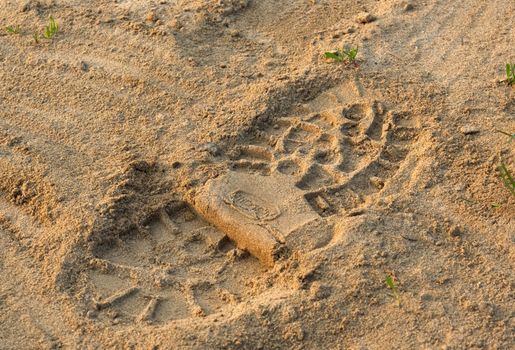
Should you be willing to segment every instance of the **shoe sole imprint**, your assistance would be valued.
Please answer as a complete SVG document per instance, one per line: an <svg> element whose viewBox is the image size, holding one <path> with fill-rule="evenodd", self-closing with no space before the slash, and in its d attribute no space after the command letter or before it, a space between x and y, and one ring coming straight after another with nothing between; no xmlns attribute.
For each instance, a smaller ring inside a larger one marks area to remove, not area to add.
<svg viewBox="0 0 515 350"><path fill-rule="evenodd" d="M188 203L176 203L165 208L142 229L131 233L95 252L87 272L91 308L100 320L114 324L143 323L162 323L223 312L243 301L250 300L262 292L256 280L263 276L264 266L272 266L283 253L294 250L310 250L322 247L332 240L333 230L328 217L358 208L375 196L395 173L406 156L417 133L416 123L409 116L386 111L381 103L360 98L358 102L336 104L337 98L322 96L331 102L330 108L319 108L316 99L291 116L277 119L273 125L256 131L247 142L238 145L228 152L230 172L211 180L187 198ZM241 256L241 249L249 251L253 255Z"/></svg>
<svg viewBox="0 0 515 350"><path fill-rule="evenodd" d="M260 289L253 284L253 278L263 275L263 266L253 257L236 248L226 235L204 221L184 203L178 203L169 206L149 221L144 228L120 238L117 242L110 242L99 248L90 260L86 275L88 281L89 307L99 320L113 324L146 323L161 323L194 317L205 316L222 311L257 294Z"/></svg>
<svg viewBox="0 0 515 350"><path fill-rule="evenodd" d="M382 103L361 98L357 102L337 104L338 96L323 96L325 100L331 101L329 108L319 108L316 101L304 106L299 114L277 119L273 125L254 131L245 143L236 146L228 152L231 169L227 174L209 181L189 199L190 205L208 221L224 232L241 248L247 250L268 266L272 266L285 251L314 249L322 246L331 240L332 230L323 218L362 207L382 189L387 181L393 176L408 153L411 142L416 138L417 132L416 122L407 115L386 111ZM237 202L227 198L237 194L245 198ZM317 225L319 229L314 231L306 228Z"/></svg>

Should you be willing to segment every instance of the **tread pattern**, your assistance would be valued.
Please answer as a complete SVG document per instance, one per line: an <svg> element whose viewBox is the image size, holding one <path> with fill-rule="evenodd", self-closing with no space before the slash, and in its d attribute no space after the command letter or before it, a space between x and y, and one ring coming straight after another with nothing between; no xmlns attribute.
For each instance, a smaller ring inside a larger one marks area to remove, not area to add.
<svg viewBox="0 0 515 350"><path fill-rule="evenodd" d="M235 247L225 234L199 217L187 204L180 202L166 206L142 228L103 246L91 258L86 276L92 314L101 321L124 324L139 323L160 323L223 312L241 302L253 299L267 288L259 280L266 275L258 260ZM348 213L372 202L400 167L418 133L417 120L407 113L389 112L381 102L367 99L362 95L345 98L330 89L314 100L293 110L290 115L276 119L272 124L255 130L226 153L227 165L235 171L266 176L278 172L291 178L290 185L298 188L309 206L322 217ZM248 193L235 191L225 200L243 215L256 220L274 219L279 214L273 203L263 203L257 198L250 198Z"/></svg>
<svg viewBox="0 0 515 350"><path fill-rule="evenodd" d="M308 104L299 109L299 113L278 119L274 124L251 134L245 144L236 145L229 153L231 168L236 171L243 171L268 175L275 171L294 177L297 187L305 192L304 197L322 217L358 208L384 187L386 182L393 176L408 153L411 144L418 134L416 123L409 115L387 111L381 102L361 98L357 102L334 105L338 100L338 96L325 96L327 100L334 101L329 109L316 109L316 103Z"/></svg>
<svg viewBox="0 0 515 350"><path fill-rule="evenodd" d="M256 293L253 282L245 277L251 275L258 276L262 275L262 268L258 261L235 247L224 234L200 219L187 205L181 202L165 208L141 230L121 238L118 242L107 244L96 253L89 263L88 278L92 296L91 309L98 319L115 323L132 323L136 322L159 323L199 316L206 316L242 301Z"/></svg>

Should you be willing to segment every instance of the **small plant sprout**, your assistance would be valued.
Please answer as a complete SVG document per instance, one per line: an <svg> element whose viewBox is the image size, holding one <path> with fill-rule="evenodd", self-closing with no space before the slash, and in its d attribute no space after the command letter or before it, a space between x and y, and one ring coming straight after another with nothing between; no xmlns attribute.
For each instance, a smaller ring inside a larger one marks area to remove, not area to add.
<svg viewBox="0 0 515 350"><path fill-rule="evenodd" d="M8 33L13 34L20 34L21 32L21 27L18 25L14 26L7 26L5 29Z"/></svg>
<svg viewBox="0 0 515 350"><path fill-rule="evenodd" d="M59 27L57 23L51 15L49 18L49 24L46 26L45 26L43 34L44 38L48 39L52 39L57 33L59 29Z"/></svg>
<svg viewBox="0 0 515 350"><path fill-rule="evenodd" d="M348 59L351 63L355 61L358 53L358 47L354 47L356 48L351 48L347 51L345 52L344 50L344 55L345 53Z"/></svg>
<svg viewBox="0 0 515 350"><path fill-rule="evenodd" d="M342 62L346 61L350 63L354 63L356 59L356 57L358 53L358 47L352 48L354 47L348 48L344 47L340 50L339 50L332 52L325 52L324 56L329 59L332 59L338 62Z"/></svg>
<svg viewBox="0 0 515 350"><path fill-rule="evenodd" d="M398 289L395 283L394 278L392 275L388 274L386 274L385 278L385 282L392 292L393 297L395 298L398 304L399 306L400 304L400 294Z"/></svg>
<svg viewBox="0 0 515 350"><path fill-rule="evenodd" d="M507 167L502 161L501 163L497 168L497 169L499 176L508 190L509 190L511 194L515 196L515 181L514 177ZM508 136L510 141L514 141L515 139L515 133L510 133L505 131L499 130L496 131L504 135Z"/></svg>
<svg viewBox="0 0 515 350"><path fill-rule="evenodd" d="M38 32L34 32L33 34L33 38L36 45L37 44L39 43L39 36Z"/></svg>
<svg viewBox="0 0 515 350"><path fill-rule="evenodd" d="M506 63L506 81L508 84L509 85L514 85L515 83L515 64Z"/></svg>
<svg viewBox="0 0 515 350"><path fill-rule="evenodd" d="M500 177L506 187L511 193L511 194L515 196L515 180L513 176L508 169L504 163L501 163L497 168Z"/></svg>

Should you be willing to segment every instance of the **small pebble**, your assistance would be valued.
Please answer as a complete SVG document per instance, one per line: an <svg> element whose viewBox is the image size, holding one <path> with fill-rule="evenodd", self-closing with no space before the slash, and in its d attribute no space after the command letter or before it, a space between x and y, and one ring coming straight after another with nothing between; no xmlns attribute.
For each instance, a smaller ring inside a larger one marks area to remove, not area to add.
<svg viewBox="0 0 515 350"><path fill-rule="evenodd" d="M456 225L452 227L448 230L448 232L449 236L454 237L459 237L462 233L461 229L457 226Z"/></svg>
<svg viewBox="0 0 515 350"><path fill-rule="evenodd" d="M234 29L229 29L227 32L230 36L234 38L239 37L240 37L241 33L238 30Z"/></svg>
<svg viewBox="0 0 515 350"><path fill-rule="evenodd" d="M372 185L379 189L382 189L384 186L384 181L380 178L375 176L371 176L369 180Z"/></svg>
<svg viewBox="0 0 515 350"><path fill-rule="evenodd" d="M460 128L460 132L465 135L470 135L479 133L480 131L479 127L472 125L467 125Z"/></svg>
<svg viewBox="0 0 515 350"><path fill-rule="evenodd" d="M89 66L86 62L82 61L80 63L80 67L82 71L87 72L89 71Z"/></svg>
<svg viewBox="0 0 515 350"><path fill-rule="evenodd" d="M202 145L200 145L197 147L196 148L197 151L203 152L207 152L213 156L217 156L220 154L220 150L216 144L210 142Z"/></svg>
<svg viewBox="0 0 515 350"><path fill-rule="evenodd" d="M427 293L421 293L420 296L420 300L423 301L428 302L426 301L431 301L432 299L432 298L431 294Z"/></svg>
<svg viewBox="0 0 515 350"><path fill-rule="evenodd" d="M89 310L86 315L88 318L93 319L97 317L97 312L93 310Z"/></svg>
<svg viewBox="0 0 515 350"><path fill-rule="evenodd" d="M319 196L316 197L315 201L317 205L320 209L325 210L330 209L330 205L329 204L323 197L319 195Z"/></svg>
<svg viewBox="0 0 515 350"><path fill-rule="evenodd" d="M237 248L229 250L226 254L226 257L227 261L233 262L241 259L247 256L248 254L247 252L238 248Z"/></svg>
<svg viewBox="0 0 515 350"><path fill-rule="evenodd" d="M156 22L157 20L157 16L155 12L152 11L150 12L146 15L145 20L148 22Z"/></svg>
<svg viewBox="0 0 515 350"><path fill-rule="evenodd" d="M172 19L169 23L168 25L173 29L178 30L182 28L183 26L181 22L177 19Z"/></svg>
<svg viewBox="0 0 515 350"><path fill-rule="evenodd" d="M360 208L356 208L351 210L350 210L347 215L347 216L351 217L363 215L365 213L365 209Z"/></svg>
<svg viewBox="0 0 515 350"><path fill-rule="evenodd" d="M357 15L354 18L357 23L359 23L363 24L370 23L376 20L377 18L369 13L367 12L362 12Z"/></svg>
<svg viewBox="0 0 515 350"><path fill-rule="evenodd" d="M23 1L21 6L20 9L21 12L26 12L33 9L37 9L42 6L41 5L39 2L36 2L32 0L27 0Z"/></svg>

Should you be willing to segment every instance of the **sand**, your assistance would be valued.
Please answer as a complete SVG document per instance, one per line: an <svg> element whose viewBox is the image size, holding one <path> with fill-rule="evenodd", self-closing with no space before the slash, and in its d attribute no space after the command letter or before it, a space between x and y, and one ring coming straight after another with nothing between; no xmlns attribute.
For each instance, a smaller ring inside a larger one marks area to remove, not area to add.
<svg viewBox="0 0 515 350"><path fill-rule="evenodd" d="M503 185L495 168L502 162L515 172L515 145L497 130L515 133L515 89L504 81L504 64L515 61L515 5L514 1L359 0L91 0L3 0L0 5L0 27L20 25L20 33L0 32L0 349L216 349L510 349L514 347L514 288L515 199ZM359 47L356 63L332 62L323 53L346 45ZM59 25L59 32L50 41L40 36L51 15ZM385 283L386 275L395 282L395 292Z"/></svg>

